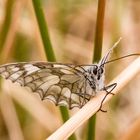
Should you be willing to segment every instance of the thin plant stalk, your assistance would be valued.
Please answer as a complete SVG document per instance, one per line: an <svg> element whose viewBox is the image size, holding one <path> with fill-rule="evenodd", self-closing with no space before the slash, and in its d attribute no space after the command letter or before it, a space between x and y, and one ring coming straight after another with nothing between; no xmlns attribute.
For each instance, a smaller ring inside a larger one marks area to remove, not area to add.
<svg viewBox="0 0 140 140"><path fill-rule="evenodd" d="M53 49L52 45L50 40L49 33L47 25L43 11L41 1L39 0L32 0L33 5L37 20L40 32L44 47L47 59L52 62L56 61L55 55ZM69 119L69 114L67 109L65 108L67 107L60 107L61 114L63 121L64 122ZM73 140L77 139L76 138L73 134L70 139Z"/></svg>
<svg viewBox="0 0 140 140"><path fill-rule="evenodd" d="M5 14L4 21L1 27L0 36L0 51L3 47L3 43L4 45L9 29L11 24L12 16L12 11L15 1L13 0L9 0L7 1L5 7L6 5L5 10L6 8Z"/></svg>
<svg viewBox="0 0 140 140"><path fill-rule="evenodd" d="M105 4L106 0L99 0L98 3L98 8L97 15L96 26L95 39L94 52L93 63L96 62L98 62L101 58L102 50L103 34L103 26L104 20L105 8ZM96 128L95 130L96 124L96 114L90 118L88 122L88 129L87 140L95 140L95 132Z"/></svg>
<svg viewBox="0 0 140 140"><path fill-rule="evenodd" d="M97 17L96 24L95 38L94 53L93 62L98 62L101 58L102 47L103 37L104 18L105 12L105 8L106 0L99 0L98 5Z"/></svg>
<svg viewBox="0 0 140 140"><path fill-rule="evenodd" d="M3 63L7 62L8 59L11 54L13 47L14 47L13 44L15 40L16 35L18 27L18 23L20 15L25 3L25 1L21 0L23 1L18 1L14 4L14 8L13 8L14 10L12 12L12 19L10 18L11 19L10 24L10 26L3 43L3 45L0 56L1 63ZM4 28L6 28L5 26Z"/></svg>
<svg viewBox="0 0 140 140"><path fill-rule="evenodd" d="M52 62L56 61L55 55L53 49L49 35L49 33L46 20L45 21L45 16L43 12L42 6L40 0L32 0L33 6L36 16L40 32L40 33L44 47L47 59L47 60Z"/></svg>

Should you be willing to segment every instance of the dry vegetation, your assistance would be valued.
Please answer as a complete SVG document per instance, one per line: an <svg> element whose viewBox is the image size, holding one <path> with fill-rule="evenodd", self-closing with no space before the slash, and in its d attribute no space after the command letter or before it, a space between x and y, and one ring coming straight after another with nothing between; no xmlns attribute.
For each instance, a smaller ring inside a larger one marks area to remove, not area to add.
<svg viewBox="0 0 140 140"><path fill-rule="evenodd" d="M77 140L86 140L87 123L86 120L94 114L95 114L105 93L102 93L98 96L94 98L81 109L73 109L70 113L72 117L63 125L61 116L58 107L46 100L42 102L36 94L33 94L28 90L10 82L2 79L1 81L0 102L0 140L44 140L47 138L50 140L60 139L61 140L65 139L76 131ZM97 112L96 132L96 139L99 140L140 140L140 111L139 107L140 101L140 77L139 73L140 69L140 57L131 57L106 65L106 83L118 82L117 88L112 92L118 95L108 97L105 102L109 101L103 108L107 109L108 113ZM61 3L56 0L49 0L47 1L43 1L43 8L47 21L52 44L54 48L55 54L58 62L65 62L77 64L91 64L94 45L93 46L97 11L97 1L94 0L80 1L61 0ZM32 1L24 0L0 0L0 58L1 63L24 61L44 61L46 60L42 42L35 15L33 8ZM139 43L140 45L140 2L136 0L129 0L123 1L119 0L117 1L106 1L106 6L104 28L103 55L121 35L122 39L119 46L114 51L112 58L113 58L132 53L140 53ZM6 21L6 16L7 12L10 17L10 21ZM11 11L7 11L9 7L12 7Z"/></svg>

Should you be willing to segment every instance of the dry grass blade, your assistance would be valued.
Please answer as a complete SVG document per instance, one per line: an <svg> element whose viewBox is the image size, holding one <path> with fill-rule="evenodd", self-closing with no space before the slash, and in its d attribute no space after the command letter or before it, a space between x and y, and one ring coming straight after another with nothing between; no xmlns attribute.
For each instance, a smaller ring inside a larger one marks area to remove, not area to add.
<svg viewBox="0 0 140 140"><path fill-rule="evenodd" d="M96 113L100 106L100 104L105 95L105 92L100 92L99 95L94 98L90 101L81 109L72 117L61 127L56 131L48 138L45 140L53 140L57 139L58 140L66 139L80 126L88 119L94 114ZM113 92L115 94L117 94L119 90L120 90L130 81L140 72L140 57L139 57L130 65L118 76L110 83L112 83L116 82L118 85ZM105 103L111 99L112 95L109 95L104 102Z"/></svg>

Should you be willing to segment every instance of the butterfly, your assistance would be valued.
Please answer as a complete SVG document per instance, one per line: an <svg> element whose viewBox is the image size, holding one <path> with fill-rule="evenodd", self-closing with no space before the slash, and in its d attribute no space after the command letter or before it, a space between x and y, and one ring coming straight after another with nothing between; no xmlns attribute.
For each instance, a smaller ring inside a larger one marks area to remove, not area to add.
<svg viewBox="0 0 140 140"><path fill-rule="evenodd" d="M66 106L70 109L76 107L82 108L90 99L98 94L98 92L103 90L107 93L103 100L102 101L100 109L101 111L102 104L104 100L108 94L112 94L112 90L117 86L117 83L114 83L108 86L105 86L104 82L105 78L105 64L109 62L108 60L110 55L112 51L116 46L119 41L114 44L114 45L99 62L98 64L84 65L65 64L61 63L35 62L22 62L6 64L0 66L0 75L6 79L10 79L13 83L15 82L20 84L21 86L28 87L32 90L32 92L38 93L41 99L43 100L48 99L53 102L57 105L62 105Z"/></svg>

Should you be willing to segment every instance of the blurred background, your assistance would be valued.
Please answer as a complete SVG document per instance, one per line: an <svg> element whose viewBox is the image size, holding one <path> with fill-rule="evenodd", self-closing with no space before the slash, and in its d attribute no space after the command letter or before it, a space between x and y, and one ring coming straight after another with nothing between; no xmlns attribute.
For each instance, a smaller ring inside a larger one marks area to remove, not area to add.
<svg viewBox="0 0 140 140"><path fill-rule="evenodd" d="M55 54L58 62L80 64L91 64L94 50L94 40L98 2L97 0L42 0L42 4L48 26L52 44L54 48ZM56 130L56 129L62 125L62 119L58 107L46 100L42 102L36 94L33 94L28 90L10 82L2 79L1 81L0 104L0 140L43 140ZM41 38L32 3L32 1L26 0L0 0L0 60L1 64L10 62L27 61L47 61L45 55ZM103 107L109 111L106 113L99 112L97 115L96 134L96 140L140 140L140 107L139 109L140 101L140 75L137 75L127 86L120 91L121 94L114 96L110 102ZM120 0L114 1L108 0L106 3L104 26L103 49L102 54L104 55L111 46L116 42L119 37L123 38L118 46L114 51L111 58L117 58L117 57L133 53L140 53L140 0L126 0L122 1ZM106 65L106 84L114 78L136 58L132 57ZM84 140L86 133L86 122L82 127L77 130L76 133L78 140ZM70 111L71 115L72 115L78 110L76 109Z"/></svg>

